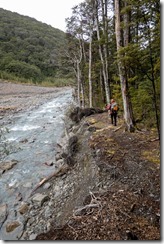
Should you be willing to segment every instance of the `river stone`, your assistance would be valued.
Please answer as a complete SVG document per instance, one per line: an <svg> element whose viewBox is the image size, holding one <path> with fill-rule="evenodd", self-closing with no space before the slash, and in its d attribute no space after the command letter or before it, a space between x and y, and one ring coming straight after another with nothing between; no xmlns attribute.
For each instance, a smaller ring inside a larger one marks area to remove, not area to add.
<svg viewBox="0 0 164 244"><path fill-rule="evenodd" d="M56 161L60 160L62 158L61 154L61 150L59 154L59 151L55 156Z"/></svg>
<svg viewBox="0 0 164 244"><path fill-rule="evenodd" d="M19 201L23 200L22 199L22 194L19 192L16 196L16 200Z"/></svg>
<svg viewBox="0 0 164 244"><path fill-rule="evenodd" d="M29 219L27 223L27 227L31 226L34 222L35 220L35 218L33 217L29 217Z"/></svg>
<svg viewBox="0 0 164 244"><path fill-rule="evenodd" d="M28 211L29 207L26 203L24 203L20 206L19 211L19 213L23 215L24 214Z"/></svg>
<svg viewBox="0 0 164 244"><path fill-rule="evenodd" d="M34 233L30 235L29 240L35 240L37 235L38 234L34 234Z"/></svg>
<svg viewBox="0 0 164 244"><path fill-rule="evenodd" d="M61 159L57 160L58 161L54 164L58 167L59 167L64 164L65 160L64 162L64 159Z"/></svg>
<svg viewBox="0 0 164 244"><path fill-rule="evenodd" d="M5 171L10 170L12 168L14 168L12 167L18 163L18 161L14 160L10 161L7 161L0 163L0 170L4 172Z"/></svg>
<svg viewBox="0 0 164 244"><path fill-rule="evenodd" d="M47 195L42 194L38 193L37 194L36 193L32 199L33 202L39 204L37 205L42 206L44 202L49 200L49 196Z"/></svg>
<svg viewBox="0 0 164 244"><path fill-rule="evenodd" d="M21 225L22 224L18 221L12 221L14 222L10 222L6 224L6 232L10 232L14 231L17 227Z"/></svg>
<svg viewBox="0 0 164 244"><path fill-rule="evenodd" d="M24 224L21 222L17 220L9 222L4 226L2 228L2 240L18 240L22 235L24 227Z"/></svg>
<svg viewBox="0 0 164 244"><path fill-rule="evenodd" d="M52 186L51 185L49 182L47 183L44 185L43 184L43 189L48 189Z"/></svg>
<svg viewBox="0 0 164 244"><path fill-rule="evenodd" d="M0 205L0 228L1 226L7 217L7 204L2 204L4 205Z"/></svg>
<svg viewBox="0 0 164 244"><path fill-rule="evenodd" d="M27 188L31 188L32 187L32 183L30 182L28 182L24 184L23 187Z"/></svg>
<svg viewBox="0 0 164 244"><path fill-rule="evenodd" d="M51 227L51 223L49 222L48 221L46 228L47 226L47 232L50 231Z"/></svg>
<svg viewBox="0 0 164 244"><path fill-rule="evenodd" d="M76 134L71 131L69 134L69 138L74 137L72 136L76 136L74 135Z"/></svg>
<svg viewBox="0 0 164 244"><path fill-rule="evenodd" d="M52 215L51 212L51 208L49 206L45 208L45 213L44 214L46 219Z"/></svg>
<svg viewBox="0 0 164 244"><path fill-rule="evenodd" d="M5 171L5 170L0 169L0 175L2 175Z"/></svg>

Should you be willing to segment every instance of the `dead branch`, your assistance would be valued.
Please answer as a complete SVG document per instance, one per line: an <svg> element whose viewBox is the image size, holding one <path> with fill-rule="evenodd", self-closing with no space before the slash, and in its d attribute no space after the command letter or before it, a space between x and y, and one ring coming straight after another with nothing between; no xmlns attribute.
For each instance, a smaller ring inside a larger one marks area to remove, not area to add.
<svg viewBox="0 0 164 244"><path fill-rule="evenodd" d="M99 204L87 204L89 205L85 205L85 206L80 208L76 210L75 210L73 215L78 216L76 215L81 215L83 210L88 210L90 208L98 208L99 206Z"/></svg>
<svg viewBox="0 0 164 244"><path fill-rule="evenodd" d="M115 129L114 132L115 132L122 128L122 124L121 126Z"/></svg>
<svg viewBox="0 0 164 244"><path fill-rule="evenodd" d="M111 127L111 125L110 125L108 126L107 126L101 129L97 129L98 133L99 132L110 129Z"/></svg>
<svg viewBox="0 0 164 244"><path fill-rule="evenodd" d="M158 141L159 139L160 138L157 138L150 140L150 142Z"/></svg>
<svg viewBox="0 0 164 244"><path fill-rule="evenodd" d="M47 177L41 180L38 184L32 191L29 197L31 197L32 194L41 186L46 182L52 178L53 177L58 177L62 175L67 172L67 171L69 167L66 163L65 165L62 165L61 168L60 168L56 171L51 174Z"/></svg>
<svg viewBox="0 0 164 244"><path fill-rule="evenodd" d="M126 217L130 218L132 217L125 212L119 209L119 212L126 216Z"/></svg>
<svg viewBox="0 0 164 244"><path fill-rule="evenodd" d="M91 196L91 202L92 204L93 200L97 200L98 198L95 196L93 192L89 191L89 193ZM99 199L100 201L100 198Z"/></svg>
<svg viewBox="0 0 164 244"><path fill-rule="evenodd" d="M145 134L145 131L142 131L138 129L136 129L137 134L138 133Z"/></svg>

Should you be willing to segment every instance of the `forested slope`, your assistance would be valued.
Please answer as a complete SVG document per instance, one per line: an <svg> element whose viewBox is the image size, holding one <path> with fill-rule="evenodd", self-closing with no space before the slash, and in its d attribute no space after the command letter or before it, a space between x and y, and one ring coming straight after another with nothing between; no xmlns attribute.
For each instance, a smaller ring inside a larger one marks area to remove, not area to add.
<svg viewBox="0 0 164 244"><path fill-rule="evenodd" d="M70 71L67 65L63 69L63 65L61 62L62 50L66 45L65 33L62 31L44 23L37 21L36 19L21 15L14 12L8 11L0 8L0 57L1 55L0 64L0 77L14 79L14 76L21 78L28 79L35 82L40 82L47 77L59 77L67 75Z"/></svg>

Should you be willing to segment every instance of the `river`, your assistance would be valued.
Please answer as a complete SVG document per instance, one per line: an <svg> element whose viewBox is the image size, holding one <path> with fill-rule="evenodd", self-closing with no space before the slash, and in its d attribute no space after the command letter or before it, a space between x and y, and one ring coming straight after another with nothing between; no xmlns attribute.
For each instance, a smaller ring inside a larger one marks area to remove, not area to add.
<svg viewBox="0 0 164 244"><path fill-rule="evenodd" d="M55 150L57 142L63 135L65 126L64 122L66 109L73 103L72 92L72 88L58 92L54 98L35 108L18 114L13 118L12 123L7 126L7 130L3 137L5 138L4 143L12 150L0 163L6 163L14 162L14 167L0 175L0 187L1 191L0 198L0 204L7 204L9 208L13 207L15 200L20 193L24 201L36 184L53 171L55 171Z"/></svg>

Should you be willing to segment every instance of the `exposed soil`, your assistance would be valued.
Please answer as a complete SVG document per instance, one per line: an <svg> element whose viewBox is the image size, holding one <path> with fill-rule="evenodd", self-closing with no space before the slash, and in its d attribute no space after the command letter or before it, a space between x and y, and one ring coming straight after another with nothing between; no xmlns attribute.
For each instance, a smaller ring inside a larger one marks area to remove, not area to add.
<svg viewBox="0 0 164 244"><path fill-rule="evenodd" d="M110 125L110 121L108 117L107 113L92 115L84 119L83 123L88 124L88 130L92 132L88 139L84 137L83 141L88 148L86 154L91 152L94 159L99 168L99 186L87 196L81 208L75 210L71 217L69 217L64 225L60 226L53 226L49 232L38 235L36 240L137 240L160 240L160 149L159 142L156 138L157 134L153 129L150 131L138 131L131 133L125 131L122 119L119 118L117 126Z"/></svg>

